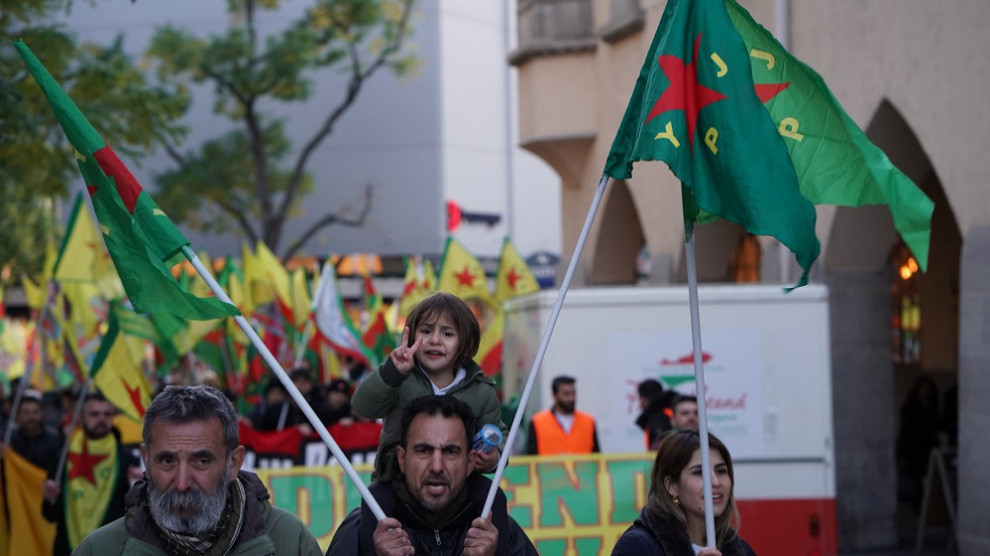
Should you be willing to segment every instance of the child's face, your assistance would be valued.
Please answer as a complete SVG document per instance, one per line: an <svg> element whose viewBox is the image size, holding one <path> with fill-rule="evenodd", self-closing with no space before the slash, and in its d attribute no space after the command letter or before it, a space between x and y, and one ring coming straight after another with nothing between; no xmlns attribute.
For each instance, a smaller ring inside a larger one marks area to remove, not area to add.
<svg viewBox="0 0 990 556"><path fill-rule="evenodd" d="M440 315L435 319L424 319L413 332L414 339L423 338L416 353L416 358L428 375L435 376L454 372L455 359L459 348L459 333L447 315Z"/></svg>

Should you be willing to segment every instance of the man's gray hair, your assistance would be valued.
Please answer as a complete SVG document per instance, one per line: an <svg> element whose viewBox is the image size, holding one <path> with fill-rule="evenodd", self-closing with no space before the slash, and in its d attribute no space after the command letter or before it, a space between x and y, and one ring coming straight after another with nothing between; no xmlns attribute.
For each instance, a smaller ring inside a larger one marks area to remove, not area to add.
<svg viewBox="0 0 990 556"><path fill-rule="evenodd" d="M210 386L198 385L200 386L168 386L153 399L145 414L142 433L143 442L147 446L151 446L151 431L153 423L160 422L178 424L219 419L223 432L227 453L231 454L239 444L238 419L236 411L231 403L220 390Z"/></svg>

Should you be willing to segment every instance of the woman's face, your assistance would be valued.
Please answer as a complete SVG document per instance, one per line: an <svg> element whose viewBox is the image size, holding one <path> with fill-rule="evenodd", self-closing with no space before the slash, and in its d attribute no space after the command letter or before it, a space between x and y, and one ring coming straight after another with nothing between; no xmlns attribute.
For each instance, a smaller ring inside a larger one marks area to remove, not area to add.
<svg viewBox="0 0 990 556"><path fill-rule="evenodd" d="M688 463L676 481L669 477L665 478L665 487L670 495L679 498L679 504L689 521L704 521L704 503L701 449L696 449ZM732 492L732 480L729 475L728 466L720 453L715 449L710 449L710 458L714 517L718 517L725 511Z"/></svg>

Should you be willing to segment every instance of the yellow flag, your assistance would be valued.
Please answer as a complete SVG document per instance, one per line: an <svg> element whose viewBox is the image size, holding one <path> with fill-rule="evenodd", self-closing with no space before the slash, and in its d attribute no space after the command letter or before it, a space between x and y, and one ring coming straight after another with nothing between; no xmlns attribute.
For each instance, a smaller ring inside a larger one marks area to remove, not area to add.
<svg viewBox="0 0 990 556"><path fill-rule="evenodd" d="M116 438L111 433L99 439L89 439L81 428L77 428L72 437L65 469L65 513L69 546L74 549L91 532L100 527L109 506L118 478L119 467L117 459L118 449Z"/></svg>
<svg viewBox="0 0 990 556"><path fill-rule="evenodd" d="M485 272L480 262L459 242L452 237L448 237L444 251L438 278L437 290L453 293L464 300L478 300L493 306L494 302L489 292L488 284Z"/></svg>
<svg viewBox="0 0 990 556"><path fill-rule="evenodd" d="M29 307L34 310L40 310L44 304L46 299L46 295L45 288L35 283L28 276L22 276L22 280L21 282Z"/></svg>
<svg viewBox="0 0 990 556"><path fill-rule="evenodd" d="M437 279L431 261L415 257L406 259L406 272L402 294L398 306L398 314L403 320L416 305L436 289Z"/></svg>
<svg viewBox="0 0 990 556"><path fill-rule="evenodd" d="M475 360L486 375L493 376L500 372L502 365L502 357L505 320L505 312L500 306L496 311L495 316L482 333L477 354Z"/></svg>
<svg viewBox="0 0 990 556"><path fill-rule="evenodd" d="M504 241L496 278L495 293L495 298L499 303L518 296L539 291L540 287L534 275L526 263L508 237Z"/></svg>
<svg viewBox="0 0 990 556"><path fill-rule="evenodd" d="M293 321L294 326L298 328L304 326L307 322L312 311L312 300L308 289L305 270L302 268L297 268L291 275L292 282L291 282Z"/></svg>
<svg viewBox="0 0 990 556"><path fill-rule="evenodd" d="M3 458L9 519L10 525L9 554L13 556L51 554L56 530L56 525L47 521L41 514L44 484L47 477L46 470L38 467L29 462L14 450L7 449Z"/></svg>
<svg viewBox="0 0 990 556"><path fill-rule="evenodd" d="M126 309L118 302L112 302L111 306L107 332L103 339L90 371L91 378L107 399L132 419L141 420L151 400L151 390L140 359L135 357L143 350L143 339L129 335L121 325L121 320L117 313Z"/></svg>
<svg viewBox="0 0 990 556"><path fill-rule="evenodd" d="M275 300L275 292L271 280L268 276L267 268L259 255L254 255L249 246L245 245L242 248L242 260L245 290L245 296L249 310L253 312L258 307L270 303Z"/></svg>

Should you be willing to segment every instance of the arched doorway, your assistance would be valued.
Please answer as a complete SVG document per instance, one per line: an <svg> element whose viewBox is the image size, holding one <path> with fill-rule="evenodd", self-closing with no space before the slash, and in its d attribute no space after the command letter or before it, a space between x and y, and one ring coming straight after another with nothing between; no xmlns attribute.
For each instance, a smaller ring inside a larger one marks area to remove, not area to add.
<svg viewBox="0 0 990 556"><path fill-rule="evenodd" d="M907 122L890 102L882 101L867 129L867 136L935 202L927 274L914 272L910 256L897 235L887 207L838 208L830 228L824 260L825 281L830 288L833 400L840 549L889 546L914 535L913 506L903 479L903 452L898 450L897 438L901 423L901 409L911 385L923 376L933 377L939 385L939 398L955 383L957 372L959 267L961 247L960 232L934 168Z"/></svg>

